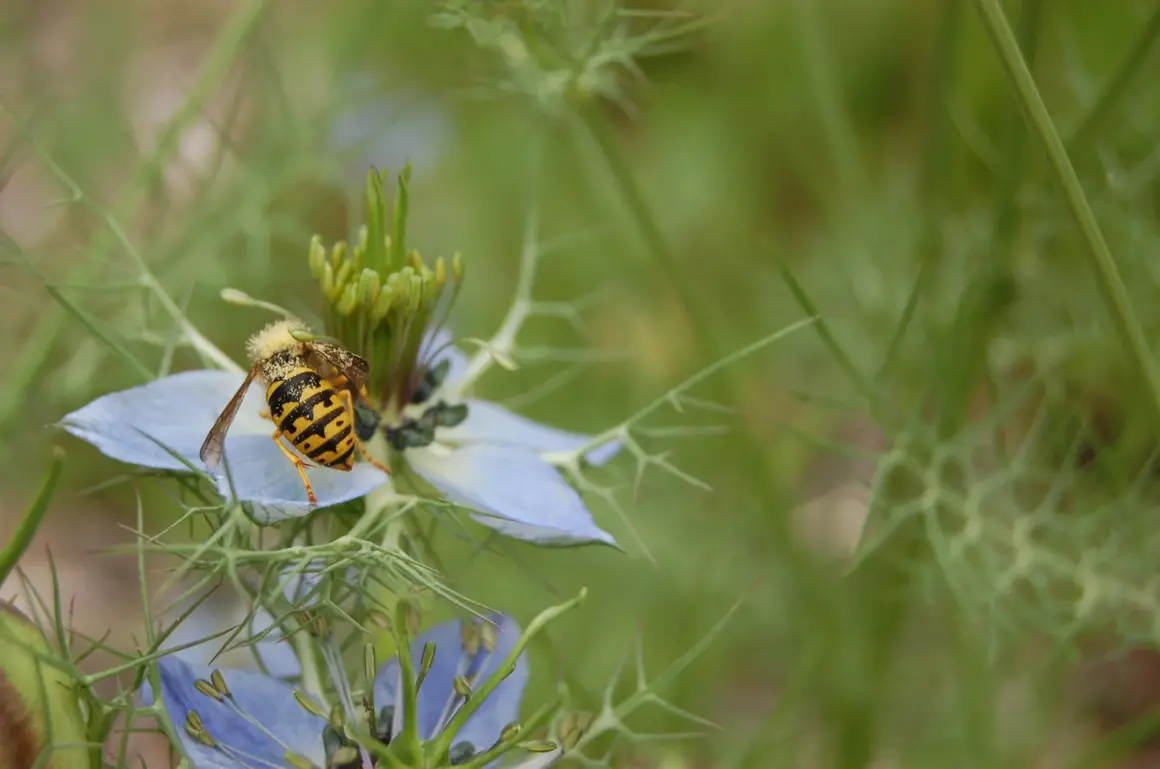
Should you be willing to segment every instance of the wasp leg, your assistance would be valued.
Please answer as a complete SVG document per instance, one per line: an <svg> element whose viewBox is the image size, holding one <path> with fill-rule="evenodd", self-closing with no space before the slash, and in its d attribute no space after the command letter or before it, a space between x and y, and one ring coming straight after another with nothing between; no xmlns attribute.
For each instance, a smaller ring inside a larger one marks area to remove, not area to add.
<svg viewBox="0 0 1160 769"><path fill-rule="evenodd" d="M362 457L371 465L389 475L391 474L390 468L373 458L368 451L363 443L355 433L354 437L357 449ZM344 401L353 426L355 421L355 411L352 393L346 389L341 389L338 394Z"/></svg>
<svg viewBox="0 0 1160 769"><path fill-rule="evenodd" d="M305 462L290 450L281 439L283 434L281 430L276 430L273 434L272 438L285 455L294 465L300 476L305 488L311 506L316 506L318 502L310 482L305 471Z"/></svg>

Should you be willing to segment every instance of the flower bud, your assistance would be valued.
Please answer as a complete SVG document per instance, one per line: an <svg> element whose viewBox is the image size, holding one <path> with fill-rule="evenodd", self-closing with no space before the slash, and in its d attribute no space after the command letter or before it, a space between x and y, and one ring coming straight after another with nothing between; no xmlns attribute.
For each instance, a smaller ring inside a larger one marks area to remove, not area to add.
<svg viewBox="0 0 1160 769"><path fill-rule="evenodd" d="M42 660L52 652L39 628L24 615L6 602L0 602L0 749L0 769L28 769L39 766L48 766L54 769L88 769L88 756L83 745L87 738L73 681L64 673Z"/></svg>

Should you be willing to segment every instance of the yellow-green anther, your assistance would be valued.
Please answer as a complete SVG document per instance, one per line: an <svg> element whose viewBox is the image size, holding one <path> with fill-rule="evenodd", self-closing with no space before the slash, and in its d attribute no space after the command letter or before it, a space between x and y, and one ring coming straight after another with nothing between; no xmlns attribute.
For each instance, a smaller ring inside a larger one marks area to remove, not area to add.
<svg viewBox="0 0 1160 769"><path fill-rule="evenodd" d="M592 714L584 712L578 713L569 711L562 716L559 727L559 732L564 745L569 750L575 747L590 725L593 718Z"/></svg>
<svg viewBox="0 0 1160 769"><path fill-rule="evenodd" d="M202 694L217 701L221 701L223 697L210 682L202 679L197 679L194 684L195 689Z"/></svg>
<svg viewBox="0 0 1160 769"><path fill-rule="evenodd" d="M411 250L406 256L406 264L420 274L426 266L420 253L416 250Z"/></svg>
<svg viewBox="0 0 1160 769"><path fill-rule="evenodd" d="M348 244L344 241L340 240L333 245L330 255L330 262L332 269L337 270L347 259Z"/></svg>
<svg viewBox="0 0 1160 769"><path fill-rule="evenodd" d="M371 318L377 322L382 320L390 311L394 302L394 289L388 285L380 293L371 311Z"/></svg>
<svg viewBox="0 0 1160 769"><path fill-rule="evenodd" d="M421 685L433 664L436 651L435 643L428 641L424 643L419 670L417 674L417 688Z"/></svg>
<svg viewBox="0 0 1160 769"><path fill-rule="evenodd" d="M422 305L423 297L423 281L420 275L412 275L408 289L408 313L413 314L417 312Z"/></svg>
<svg viewBox="0 0 1160 769"><path fill-rule="evenodd" d="M216 741L205 728L204 724L199 714L195 711L191 710L187 714L184 728L187 734L202 744L211 747L217 747Z"/></svg>
<svg viewBox="0 0 1160 769"><path fill-rule="evenodd" d="M369 233L367 225L362 223L358 229L356 241L356 247L360 248L365 251L367 248L369 243L368 239Z"/></svg>
<svg viewBox="0 0 1160 769"><path fill-rule="evenodd" d="M365 259L367 248L365 243L361 243L353 249L349 260L354 266L355 270L361 270L365 263Z"/></svg>
<svg viewBox="0 0 1160 769"><path fill-rule="evenodd" d="M317 765L313 763L310 759L297 753L291 752L286 752L282 758L288 765L294 769L318 769Z"/></svg>
<svg viewBox="0 0 1160 769"><path fill-rule="evenodd" d="M501 730L500 737L500 741L505 742L512 741L518 737L522 730L521 724L517 722L512 722L507 725Z"/></svg>
<svg viewBox="0 0 1160 769"><path fill-rule="evenodd" d="M298 689L294 689L293 694L294 698L299 705L301 707L308 712L320 718L325 718L326 714L316 702L306 694Z"/></svg>
<svg viewBox="0 0 1160 769"><path fill-rule="evenodd" d="M312 237L311 242L309 247L308 260L311 273L316 279L321 277L327 257L327 253L320 236L316 234Z"/></svg>
<svg viewBox="0 0 1160 769"><path fill-rule="evenodd" d="M349 261L345 261L337 268L335 282L337 287L345 288L354 273L355 267L353 262Z"/></svg>
<svg viewBox="0 0 1160 769"><path fill-rule="evenodd" d="M346 285L337 301L335 303L335 308L338 313L343 316L350 316L359 305L359 298L361 294L360 288L357 282L351 282Z"/></svg>
<svg viewBox="0 0 1160 769"><path fill-rule="evenodd" d="M472 692L470 683L466 676L460 675L453 680L453 688L456 693L465 699L470 699Z"/></svg>
<svg viewBox="0 0 1160 769"><path fill-rule="evenodd" d="M411 601L404 602L404 614L406 626L405 630L408 636L412 638L418 633L421 623L421 614L419 608Z"/></svg>
<svg viewBox="0 0 1160 769"><path fill-rule="evenodd" d="M329 300L335 292L335 270L331 262L327 261L323 266L322 273L319 279L319 282L322 294Z"/></svg>
<svg viewBox="0 0 1160 769"><path fill-rule="evenodd" d="M476 623L462 623L461 628L461 642L464 653L469 657L475 656L480 648L481 640L480 625Z"/></svg>
<svg viewBox="0 0 1160 769"><path fill-rule="evenodd" d="M437 287L442 289L446 282L447 272L446 265L446 261L444 257L438 257L435 262L434 279Z"/></svg>
<svg viewBox="0 0 1160 769"><path fill-rule="evenodd" d="M359 291L359 302L362 307L367 308L373 307L379 295L381 288L381 278L378 272L365 267L360 274L358 281Z"/></svg>
<svg viewBox="0 0 1160 769"><path fill-rule="evenodd" d="M451 265L452 263L452 274L456 282L460 281L462 279L464 270L461 254L457 252L453 255Z"/></svg>
<svg viewBox="0 0 1160 769"><path fill-rule="evenodd" d="M334 753L330 758L328 762L328 768L333 769L338 769L346 766L358 761L360 757L358 749L352 746L344 746Z"/></svg>
<svg viewBox="0 0 1160 769"><path fill-rule="evenodd" d="M480 626L480 635L483 648L489 653L495 652L498 640L498 632L496 626L491 623L482 623Z"/></svg>
<svg viewBox="0 0 1160 769"><path fill-rule="evenodd" d="M210 680L215 690L219 692L222 695L228 697L232 696L224 677L220 670L216 669L212 671Z"/></svg>
<svg viewBox="0 0 1160 769"><path fill-rule="evenodd" d="M554 742L550 740L533 740L520 743L519 747L529 752L538 753L547 753L556 750L559 746Z"/></svg>

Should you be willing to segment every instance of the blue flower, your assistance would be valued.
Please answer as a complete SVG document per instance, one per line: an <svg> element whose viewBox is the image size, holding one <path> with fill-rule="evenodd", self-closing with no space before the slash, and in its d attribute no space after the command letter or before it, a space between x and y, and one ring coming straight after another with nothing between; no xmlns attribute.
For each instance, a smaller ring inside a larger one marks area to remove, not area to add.
<svg viewBox="0 0 1160 769"><path fill-rule="evenodd" d="M431 444L406 448L402 455L415 471L454 503L472 509L475 520L508 536L542 544L616 543L612 537L597 526L580 496L543 454L580 449L591 441L591 436L554 429L520 416L496 404L468 397L458 386L469 361L443 331L428 337L426 347L433 368L444 363L448 373L423 401L407 408L420 411L433 402L466 406L466 418L456 425L436 428ZM198 457L203 440L221 410L242 382L242 373L214 370L198 370L169 375L138 387L105 395L66 416L60 423L65 430L97 447L105 455L130 464L172 471L196 470L212 477L222 498L250 503L254 519L265 525L306 514L313 509L295 468L272 438L272 424L260 415L264 405L262 387L252 385L225 440L224 461L212 472ZM365 496L390 481L388 476L367 463L357 462L350 473L311 465L306 471L321 508ZM596 465L607 461L621 449L619 440L591 450L586 459Z"/></svg>
<svg viewBox="0 0 1160 769"><path fill-rule="evenodd" d="M437 428L433 444L404 450L408 465L455 504L476 510L475 520L508 536L542 544L565 544L599 542L615 545L613 537L597 527L579 494L561 475L558 469L543 459L542 453L576 450L588 444L593 436L557 430L520 416L496 404L468 397L459 387L470 361L452 342L449 334L442 330L429 338L426 345L433 369L442 363L448 368L442 383L414 408L421 410L435 402L461 403L467 407L467 416L458 426ZM588 452L586 459L597 466L618 454L622 443L613 441Z"/></svg>
<svg viewBox="0 0 1160 769"><path fill-rule="evenodd" d="M208 673L173 656L159 660L162 704L194 769L254 769L270 767L327 767L341 748L353 757L352 769L368 769L374 765L368 752L346 739L321 716L319 706L281 680L250 670L226 669ZM480 642L489 635L456 620L438 625L414 640L410 647L412 660L421 660L426 644L434 645L433 662L419 683L416 714L420 740L426 743L440 735L465 700L457 691L456 679L463 677L472 688L493 675L521 637L520 627L508 616L493 615L494 643ZM529 675L525 654L520 655L513 671L494 690L453 736L449 755L439 758L440 764L461 763L495 746L508 725L518 721L520 702ZM406 705L400 696L401 668L396 658L378 668L373 684L374 724L369 724L360 703L356 703L339 665L337 649L326 644L323 652L348 723L358 722L385 745L400 734ZM554 763L561 753L559 746L547 753L518 754L513 743L511 751L486 765L528 769L542 769Z"/></svg>

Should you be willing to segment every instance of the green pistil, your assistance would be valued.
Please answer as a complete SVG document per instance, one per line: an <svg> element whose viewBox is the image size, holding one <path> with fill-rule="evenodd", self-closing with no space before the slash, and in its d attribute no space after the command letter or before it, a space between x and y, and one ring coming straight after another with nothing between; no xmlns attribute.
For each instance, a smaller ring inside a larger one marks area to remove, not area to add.
<svg viewBox="0 0 1160 769"><path fill-rule="evenodd" d="M353 246L341 240L328 249L317 235L311 242L308 261L327 306L327 331L349 349L367 359L371 369L368 393L389 423L398 415L424 380L418 356L427 331L440 321L436 314L447 311L464 271L458 254L448 262L442 256L429 263L415 250L407 250L405 239L410 167L398 175L394 205L389 211L383 190L386 174L373 169L367 174L366 219Z"/></svg>

